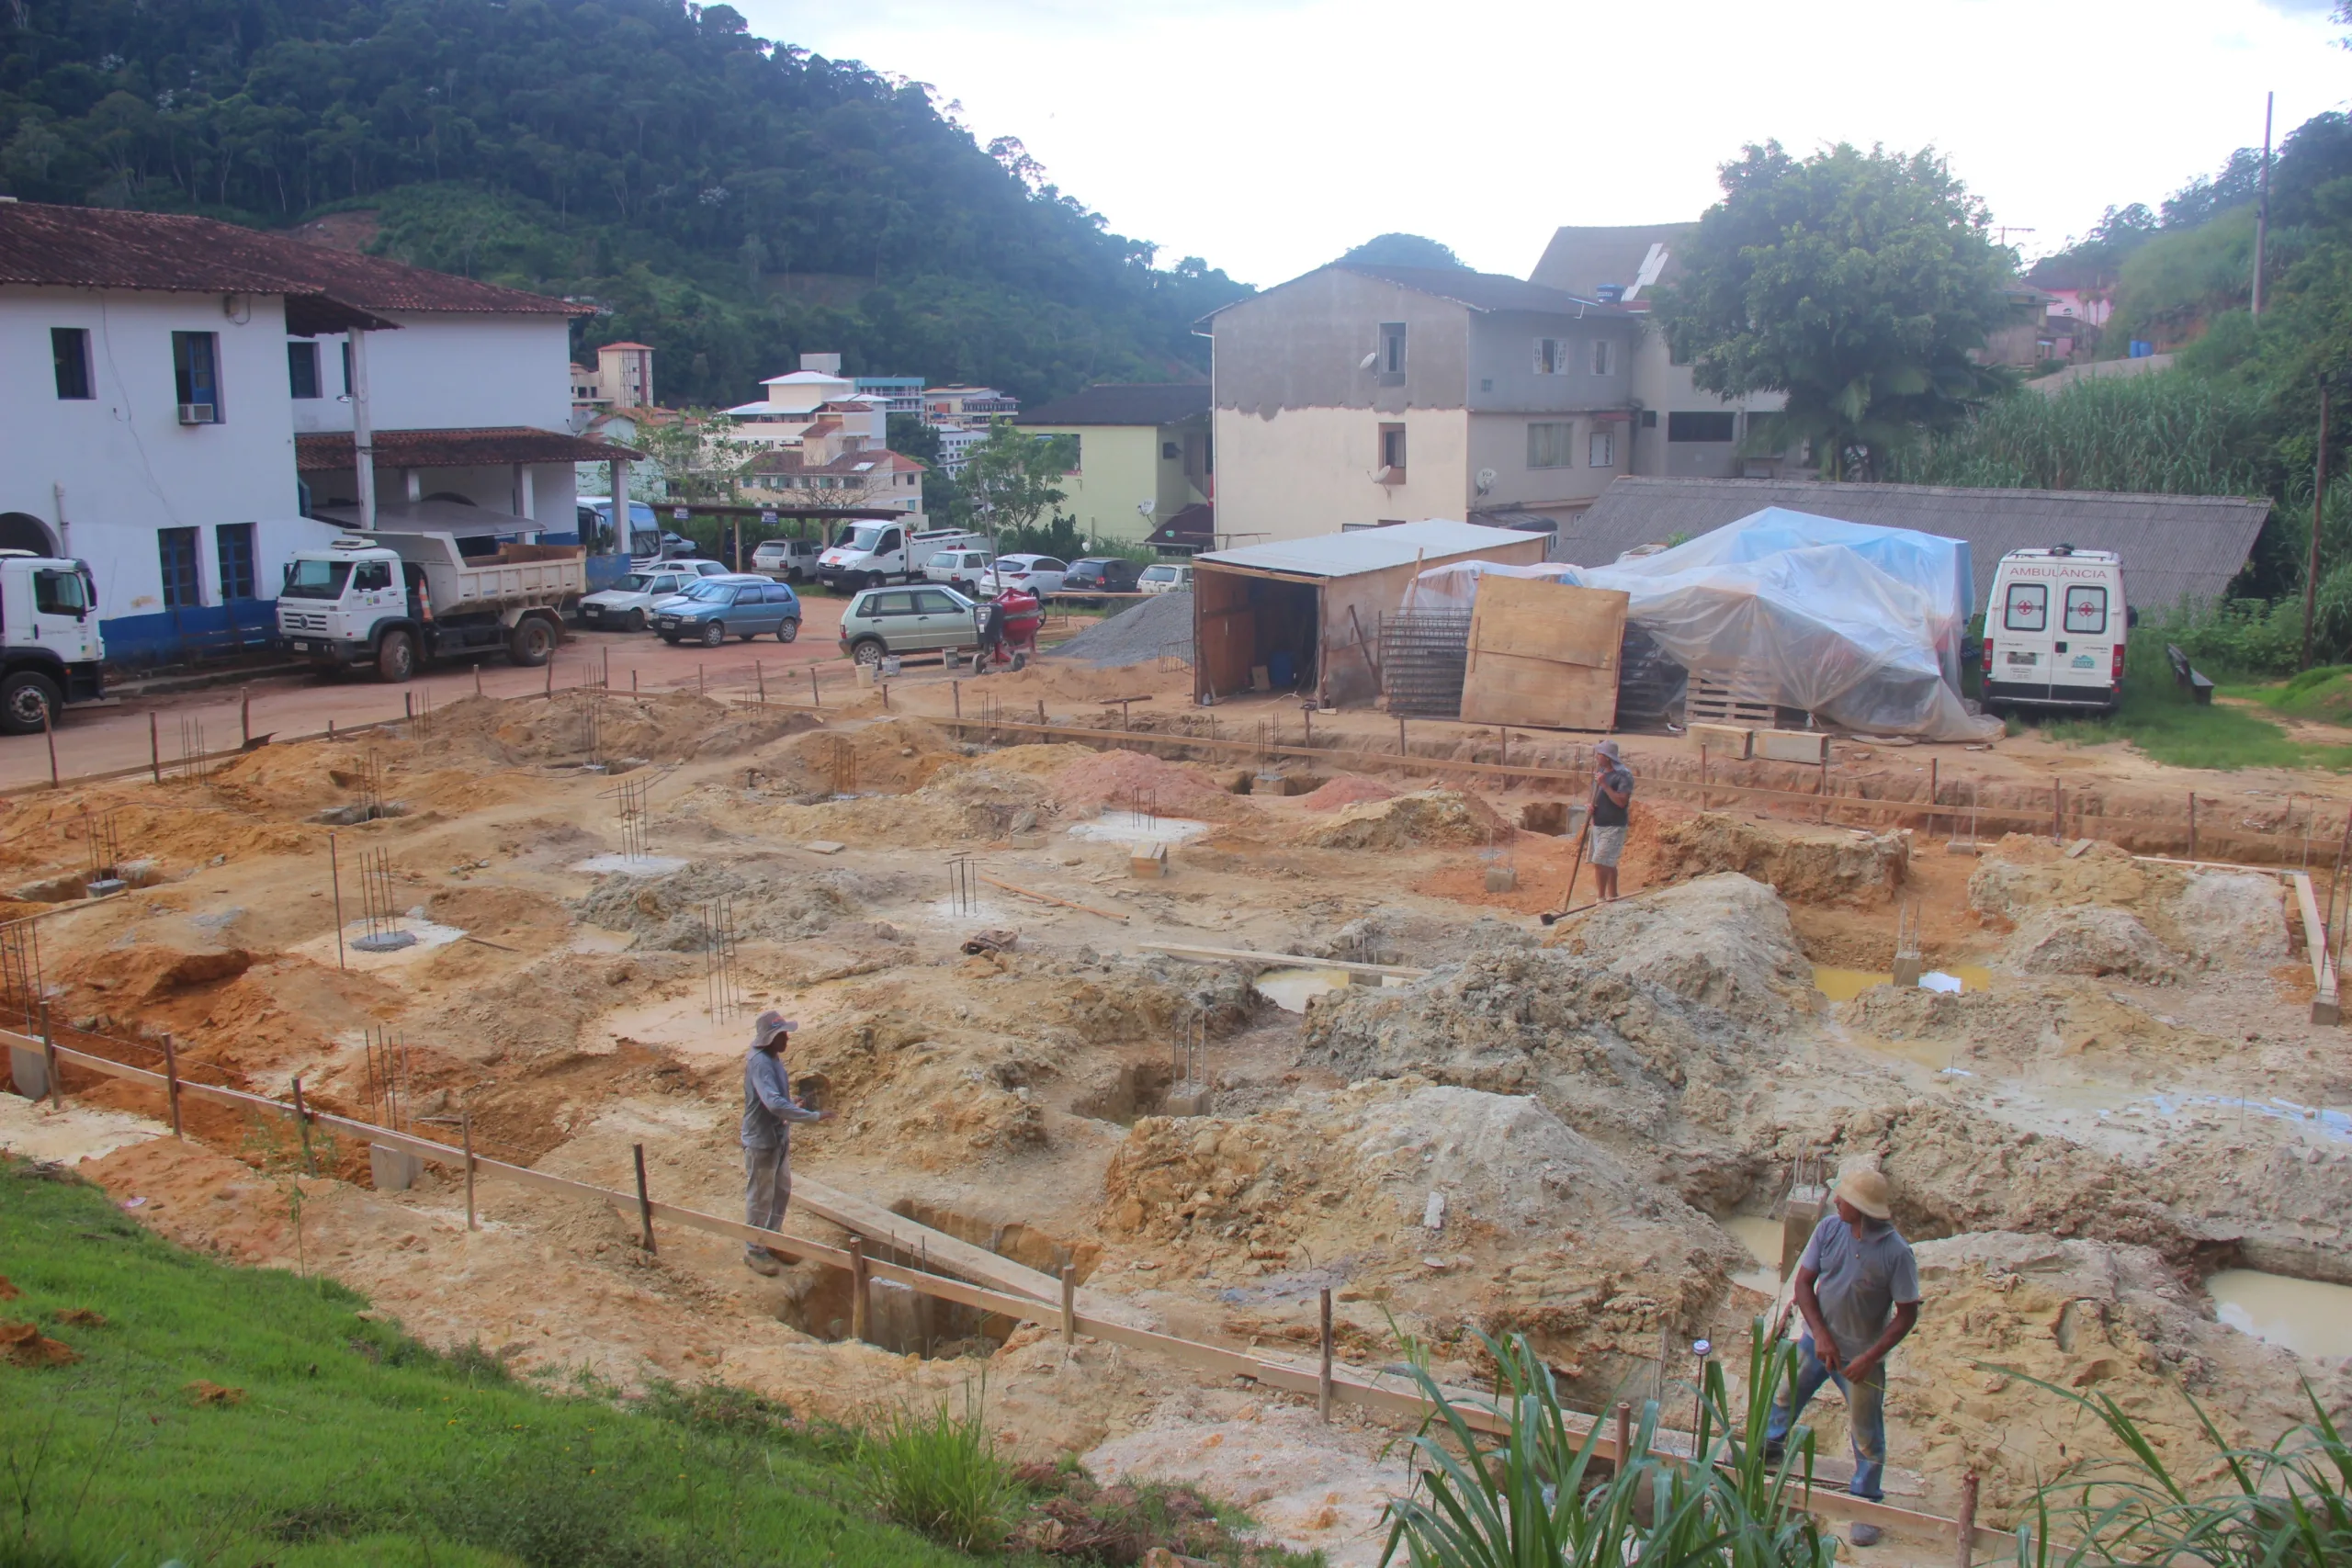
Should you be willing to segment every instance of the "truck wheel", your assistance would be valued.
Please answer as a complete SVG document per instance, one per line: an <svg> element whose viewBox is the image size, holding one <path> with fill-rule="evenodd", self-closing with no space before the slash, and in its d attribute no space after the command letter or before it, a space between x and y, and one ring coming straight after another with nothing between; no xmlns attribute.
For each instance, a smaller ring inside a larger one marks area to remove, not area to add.
<svg viewBox="0 0 2352 1568"><path fill-rule="evenodd" d="M414 673L416 657L414 641L411 634L403 629L394 628L385 632L379 640L375 661L376 673L379 681L389 683L407 682Z"/></svg>
<svg viewBox="0 0 2352 1568"><path fill-rule="evenodd" d="M800 620L796 617L783 620L780 624L775 634L778 641L782 643L791 643L797 640L800 628Z"/></svg>
<svg viewBox="0 0 2352 1568"><path fill-rule="evenodd" d="M879 638L864 638L854 645L851 653L854 662L859 666L878 667L885 654L885 646Z"/></svg>
<svg viewBox="0 0 2352 1568"><path fill-rule="evenodd" d="M726 637L726 631L723 623L713 621L704 628L701 640L704 647L713 649L722 646Z"/></svg>
<svg viewBox="0 0 2352 1568"><path fill-rule="evenodd" d="M44 728L44 717L53 726L62 697L58 686L47 676L26 670L10 675L0 682L0 732L18 735L39 733Z"/></svg>
<svg viewBox="0 0 2352 1568"><path fill-rule="evenodd" d="M642 608L631 610L625 623L625 630L634 633L645 631L647 625L647 617Z"/></svg>
<svg viewBox="0 0 2352 1568"><path fill-rule="evenodd" d="M523 620L510 633L507 649L510 662L520 667L534 668L544 666L551 659L556 641L555 631L543 617L533 615Z"/></svg>

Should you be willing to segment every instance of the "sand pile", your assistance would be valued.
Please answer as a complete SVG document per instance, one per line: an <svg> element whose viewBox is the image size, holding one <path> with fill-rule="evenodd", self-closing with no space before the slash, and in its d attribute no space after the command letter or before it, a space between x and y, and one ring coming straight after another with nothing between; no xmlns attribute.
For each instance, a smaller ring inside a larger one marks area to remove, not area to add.
<svg viewBox="0 0 2352 1568"><path fill-rule="evenodd" d="M1170 655L1191 660L1193 639L1193 600L1190 591L1152 596L1133 603L1052 649L1046 658L1071 660L1102 669L1128 668Z"/></svg>
<svg viewBox="0 0 2352 1568"><path fill-rule="evenodd" d="M1428 789L1347 807L1332 821L1309 827L1300 836L1301 842L1320 848L1391 850L1430 845L1484 845L1509 841L1514 832L1478 795L1450 789Z"/></svg>
<svg viewBox="0 0 2352 1568"><path fill-rule="evenodd" d="M1660 821L1656 831L1657 878L1667 880L1734 871L1767 884L1791 901L1818 904L1871 905L1890 900L1905 881L1910 852L1909 831L1865 835L1842 829L1768 832L1743 818L1704 811L1690 818Z"/></svg>
<svg viewBox="0 0 2352 1568"><path fill-rule="evenodd" d="M2011 834L1991 848L1969 881L1970 906L1986 919L2023 927L2037 912L2105 906L2126 913L2163 949L2154 959L2185 967L2193 959L2213 966L2267 968L2288 956L2288 916L2281 880L2266 874L2197 870L2138 860L2118 845L2098 840L2075 854L2042 838Z"/></svg>
<svg viewBox="0 0 2352 1568"><path fill-rule="evenodd" d="M1102 1224L1110 1236L1144 1238L1171 1250L1245 1244L1252 1258L1341 1258L1386 1243L1415 1287L1399 1300L1411 1308L1423 1280L1503 1253L1516 1259L1486 1299L1481 1318L1491 1330L1525 1329L1560 1365L1599 1372L1654 1353L1661 1323L1689 1324L1721 1294L1736 1249L1701 1214L1637 1177L1620 1157L1572 1130L1538 1100L1411 1080L1363 1085L1243 1118L1140 1119L1106 1171Z"/></svg>
<svg viewBox="0 0 2352 1568"><path fill-rule="evenodd" d="M1644 980L1746 1022L1782 1027L1819 1008L1811 965L1799 944L1786 908L1771 889L1742 874L1722 873L1601 907L1555 928L1546 944L1600 958L1613 973Z"/></svg>
<svg viewBox="0 0 2352 1568"><path fill-rule="evenodd" d="M1926 1306L1917 1328L1892 1358L1888 1404L1897 1463L1929 1475L1928 1506L1950 1512L1964 1472L1982 1476L1982 1505L1996 1528L2015 1524L2035 1487L2073 1462L2117 1451L2095 1416L2015 1375L2012 1371L2089 1395L2113 1397L2140 1424L2177 1474L2203 1476L2211 1453L2185 1393L2198 1400L2233 1444L2267 1443L2310 1411L2298 1389L2298 1376L2315 1375L2314 1393L2336 1409L2352 1394L2352 1380L2341 1365L2324 1372L2209 1318L2201 1299L2183 1287L2161 1257L2144 1248L2036 1235L1971 1234L1917 1247ZM1834 1396L1813 1407L1823 1441L1843 1450L1844 1431Z"/></svg>
<svg viewBox="0 0 2352 1568"><path fill-rule="evenodd" d="M582 922L635 935L632 948L681 953L704 951L707 944L705 919L716 900L729 899L737 940L789 942L813 936L899 890L897 878L879 879L836 866L816 871L774 860L751 859L727 862L699 862L674 872L649 876L619 873L603 875L591 892L569 906Z"/></svg>
<svg viewBox="0 0 2352 1568"><path fill-rule="evenodd" d="M105 949L72 958L56 977L68 987L85 987L102 993L111 1006L144 1006L185 991L233 979L244 974L256 961L256 955L239 947L219 946L193 950L140 942L128 947Z"/></svg>
<svg viewBox="0 0 2352 1568"><path fill-rule="evenodd" d="M1057 804L1039 779L953 758L934 758L922 785L904 794L876 794L833 800L815 791L815 804L778 804L763 790L749 795L724 784L707 784L679 808L730 835L749 824L769 835L805 841L824 840L900 848L953 846L976 840L988 841L1037 829L1056 814Z"/></svg>
<svg viewBox="0 0 2352 1568"><path fill-rule="evenodd" d="M1361 775L1343 774L1332 779L1303 797L1299 803L1304 809L1318 812L1333 812L1350 806L1391 799L1398 793L1394 787L1379 781Z"/></svg>
<svg viewBox="0 0 2352 1568"><path fill-rule="evenodd" d="M1115 750L1091 753L1063 769L1053 780L1053 795L1065 807L1078 812L1093 807L1125 811L1140 795L1147 812L1187 818L1230 818L1247 809L1202 770L1136 751Z"/></svg>
<svg viewBox="0 0 2352 1568"><path fill-rule="evenodd" d="M745 709L686 693L608 694L575 689L547 699L468 698L434 709L429 739L420 744L426 755L445 750L514 765L580 761L587 757L592 732L601 757L669 761L737 754L816 723L806 714Z"/></svg>
<svg viewBox="0 0 2352 1568"><path fill-rule="evenodd" d="M567 1055L583 1047L582 1030L604 1014L656 995L664 983L701 975L701 960L659 952L638 952L617 956L594 956L559 951L516 970L492 974L488 966L441 1001L420 1003L403 1021L408 1038L432 1041L458 1059L489 1065L515 1059L527 1064ZM435 972L481 962L461 947L452 947L430 959Z"/></svg>

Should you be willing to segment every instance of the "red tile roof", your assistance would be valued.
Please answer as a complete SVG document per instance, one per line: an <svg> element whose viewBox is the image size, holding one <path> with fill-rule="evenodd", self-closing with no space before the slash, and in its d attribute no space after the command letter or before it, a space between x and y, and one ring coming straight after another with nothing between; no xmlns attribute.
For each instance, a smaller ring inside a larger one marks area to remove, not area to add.
<svg viewBox="0 0 2352 1568"><path fill-rule="evenodd" d="M373 456L379 468L442 468L594 461L643 458L644 453L609 442L527 427L500 427L477 429L380 430L373 434ZM302 434L296 436L299 472L349 470L356 461L354 439L350 432Z"/></svg>
<svg viewBox="0 0 2352 1568"><path fill-rule="evenodd" d="M198 217L20 202L0 202L0 284L178 292L278 294L369 312L398 311L575 315L593 313L589 307Z"/></svg>
<svg viewBox="0 0 2352 1568"><path fill-rule="evenodd" d="M922 471L926 465L886 448L869 448L844 452L823 465L806 464L801 452L786 446L755 457L751 471L758 475L852 475Z"/></svg>

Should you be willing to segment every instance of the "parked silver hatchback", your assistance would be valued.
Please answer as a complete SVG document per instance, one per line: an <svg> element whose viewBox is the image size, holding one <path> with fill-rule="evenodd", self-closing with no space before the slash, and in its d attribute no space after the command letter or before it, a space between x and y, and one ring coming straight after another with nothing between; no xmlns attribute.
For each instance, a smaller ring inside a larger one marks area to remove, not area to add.
<svg viewBox="0 0 2352 1568"><path fill-rule="evenodd" d="M844 652L858 664L876 665L885 657L978 648L980 638L979 607L972 601L944 586L865 589L848 606L842 618L839 641Z"/></svg>

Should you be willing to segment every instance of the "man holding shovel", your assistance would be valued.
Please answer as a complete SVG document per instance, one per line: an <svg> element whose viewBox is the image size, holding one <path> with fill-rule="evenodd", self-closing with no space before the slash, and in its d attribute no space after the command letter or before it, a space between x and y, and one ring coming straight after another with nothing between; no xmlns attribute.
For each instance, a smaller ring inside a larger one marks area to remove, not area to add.
<svg viewBox="0 0 2352 1568"><path fill-rule="evenodd" d="M1579 838L1567 891L1558 910L1545 912L1539 918L1548 927L1566 914L1577 912L1574 902L1577 879L1589 853L1595 869L1599 902L1611 902L1618 897L1618 867L1627 833L1634 780L1613 740L1601 740L1595 749L1595 785L1584 829Z"/></svg>
<svg viewBox="0 0 2352 1568"><path fill-rule="evenodd" d="M779 1231L790 1199L789 1128L793 1122L819 1122L831 1119L832 1112L808 1109L792 1098L782 1055L796 1024L772 1010L759 1015L744 1068L744 1109L741 1128L746 1171L746 1224L763 1230ZM777 1256L763 1245L747 1241L744 1264L754 1272L772 1277L782 1271Z"/></svg>

